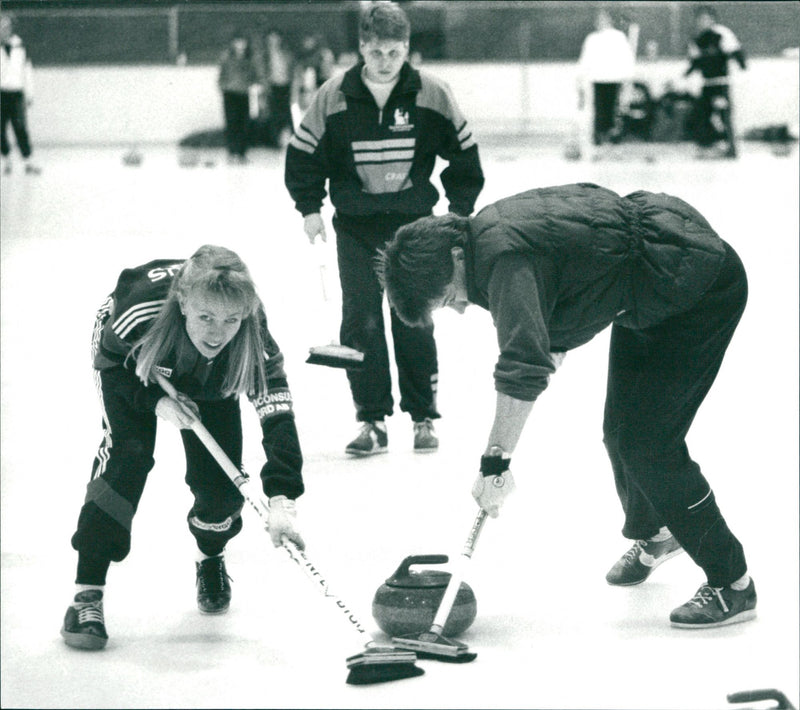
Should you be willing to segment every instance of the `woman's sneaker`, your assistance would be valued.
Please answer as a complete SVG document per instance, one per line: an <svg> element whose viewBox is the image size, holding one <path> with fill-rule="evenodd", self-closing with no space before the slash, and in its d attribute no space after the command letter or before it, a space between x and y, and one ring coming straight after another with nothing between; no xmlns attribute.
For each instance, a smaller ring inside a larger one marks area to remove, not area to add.
<svg viewBox="0 0 800 710"><path fill-rule="evenodd" d="M608 584L616 586L632 586L645 581L656 567L665 561L681 553L683 549L675 537L671 536L667 539L662 541L644 540L637 540L631 548L613 566L606 576Z"/></svg>
<svg viewBox="0 0 800 710"><path fill-rule="evenodd" d="M358 456L367 456L375 454L384 453L388 450L388 435L384 421L375 421L373 422L363 422L356 438L349 443L345 450L347 454Z"/></svg>
<svg viewBox="0 0 800 710"><path fill-rule="evenodd" d="M414 423L414 451L417 453L427 453L436 451L439 445L439 441L434 431L433 421L429 418Z"/></svg>
<svg viewBox="0 0 800 710"><path fill-rule="evenodd" d="M100 650L106 646L108 639L104 622L103 605L103 592L98 589L89 589L77 593L72 604L68 607L61 632L66 644L72 647L89 650Z"/></svg>
<svg viewBox="0 0 800 710"><path fill-rule="evenodd" d="M231 596L230 578L227 573L223 556L219 555L196 563L197 581L197 602L199 610L206 614L220 614L226 612L230 606Z"/></svg>
<svg viewBox="0 0 800 710"><path fill-rule="evenodd" d="M751 579L748 587L741 591L728 587L716 588L706 584L702 585L692 599L671 612L670 619L673 626L690 629L699 628L709 628L747 621L756 617L757 596L753 580Z"/></svg>

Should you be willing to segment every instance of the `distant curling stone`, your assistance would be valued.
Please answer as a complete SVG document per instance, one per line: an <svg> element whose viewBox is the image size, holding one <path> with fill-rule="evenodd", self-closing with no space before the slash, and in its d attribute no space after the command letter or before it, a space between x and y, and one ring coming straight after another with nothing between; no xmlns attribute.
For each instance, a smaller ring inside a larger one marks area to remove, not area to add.
<svg viewBox="0 0 800 710"><path fill-rule="evenodd" d="M581 152L580 147L577 142L570 142L565 146L563 154L565 159L569 161L577 161L581 159Z"/></svg>
<svg viewBox="0 0 800 710"><path fill-rule="evenodd" d="M178 162L180 167L191 168L196 167L199 163L199 157L196 153L189 151L184 151L179 154Z"/></svg>
<svg viewBox="0 0 800 710"><path fill-rule="evenodd" d="M143 158L142 154L135 147L124 154L123 159L123 164L127 166L137 166L141 165Z"/></svg>
<svg viewBox="0 0 800 710"><path fill-rule="evenodd" d="M397 636L420 633L430 630L451 576L448 572L433 570L412 571L410 567L414 565L447 563L448 559L446 555L408 556L389 579L376 591L372 606L373 616L381 630L390 636ZM477 603L472 589L466 583L462 582L443 630L444 636L456 636L464 632L475 620L477 612Z"/></svg>

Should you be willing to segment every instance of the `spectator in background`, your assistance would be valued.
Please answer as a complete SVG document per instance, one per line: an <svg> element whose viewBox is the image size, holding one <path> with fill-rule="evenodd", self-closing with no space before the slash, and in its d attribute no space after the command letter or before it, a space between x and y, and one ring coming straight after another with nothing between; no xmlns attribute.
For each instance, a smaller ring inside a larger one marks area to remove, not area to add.
<svg viewBox="0 0 800 710"><path fill-rule="evenodd" d="M654 142L669 142L674 143L693 139L696 109L695 104L695 97L687 91L677 89L672 82L668 81L663 86L662 94L656 102L652 138Z"/></svg>
<svg viewBox="0 0 800 710"><path fill-rule="evenodd" d="M27 126L26 108L32 103L33 86L32 77L32 64L28 58L23 41L14 31L12 16L5 12L0 18L0 90L0 131L2 162L2 172L9 175L12 171L11 146L6 132L9 122L14 132L18 149L22 156L26 174L39 174L42 170L31 161L32 148Z"/></svg>
<svg viewBox="0 0 800 710"><path fill-rule="evenodd" d="M335 210L333 220L342 293L341 344L365 353L363 370L347 370L359 431L345 449L349 455L364 456L387 452L388 440L385 418L392 414L394 404L383 308L384 296L374 266L376 256L399 227L431 213L440 196L431 179L438 157L448 163L440 175L450 212L469 216L484 183L477 145L468 124L454 100L450 88L439 79L410 67L409 58L410 23L404 11L394 2L376 2L364 8L359 25L360 62L347 71L330 79L318 90L286 150L285 183L298 211L303 215L303 230L311 243L327 238L320 212L328 188ZM432 421L440 416L437 407L438 362L433 326L408 327L391 312L391 329L400 390L400 409L409 414L413 423L415 452L426 453L439 448Z"/></svg>
<svg viewBox="0 0 800 710"><path fill-rule="evenodd" d="M698 146L698 157L715 157L714 149L721 141L724 145L718 157L737 158L737 152L732 122L732 111L729 87L729 62L734 58L742 69L746 69L746 61L739 41L730 29L718 23L715 9L702 5L695 12L697 34L689 46L690 65L685 73L685 77L698 70L703 78L703 85L698 103L696 142Z"/></svg>
<svg viewBox="0 0 800 710"><path fill-rule="evenodd" d="M624 83L631 81L633 77L635 57L627 37L621 30L615 28L612 17L607 10L601 10L596 15L595 30L585 37L581 50L578 63L578 83L579 107L583 108L591 100L592 132L592 144L597 148L617 140L619 136L618 115L620 94ZM597 150L593 155L595 159L602 156Z"/></svg>
<svg viewBox="0 0 800 710"><path fill-rule="evenodd" d="M652 97L648 85L643 82L633 82L631 86L630 97L620 112L622 123L622 132L625 139L641 140L645 142L651 142L656 103Z"/></svg>
<svg viewBox="0 0 800 710"><path fill-rule="evenodd" d="M242 164L247 162L246 153L248 145L248 133L250 118L250 88L259 81L249 41L241 31L233 34L229 47L224 51L220 60L218 82L222 94L225 122L225 137L229 160L232 164Z"/></svg>
<svg viewBox="0 0 800 710"><path fill-rule="evenodd" d="M312 96L323 83L332 76L335 63L335 56L319 34L308 34L302 38L296 61L294 74L293 103L297 105L301 115L305 112L310 104Z"/></svg>
<svg viewBox="0 0 800 710"><path fill-rule="evenodd" d="M282 147L287 145L293 129L293 122L291 106L292 85L294 74L295 57L282 32L275 29L268 31L264 44L261 71L264 84L267 89L267 98L271 131L276 138L276 143Z"/></svg>

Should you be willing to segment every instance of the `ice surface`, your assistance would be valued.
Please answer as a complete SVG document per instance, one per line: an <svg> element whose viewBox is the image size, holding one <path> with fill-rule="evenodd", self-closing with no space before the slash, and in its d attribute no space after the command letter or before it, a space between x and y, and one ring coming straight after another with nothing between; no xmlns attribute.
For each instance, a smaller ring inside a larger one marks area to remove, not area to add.
<svg viewBox="0 0 800 710"><path fill-rule="evenodd" d="M655 164L635 154L623 161L567 163L557 146L519 138L482 146L487 183L478 206L529 187L591 180L622 193L641 188L675 194L694 204L739 252L749 272L750 300L721 372L691 431L689 446L709 478L730 526L743 542L760 597L757 621L701 633L671 629L667 615L704 581L685 554L659 569L639 588L617 589L605 585L604 573L629 544L618 533L623 521L601 439L607 332L570 355L535 407L513 463L518 489L498 520L488 520L467 574L478 601L478 618L462 638L479 657L465 666L419 661L426 675L381 686L347 686L345 658L363 649L363 640L343 615L267 538L248 509L243 533L228 546L234 596L230 614L210 618L195 611L194 546L184 519L190 503L179 436L161 425L154 468L134 523L133 551L109 576L105 607L110 643L103 653L78 652L65 646L57 633L73 590L75 554L69 545L101 430L88 358L94 313L122 268L159 257L184 258L205 242L236 249L250 266L266 303L272 331L285 351L306 463L307 493L299 500L300 520L311 561L376 638L385 640L371 617L371 596L406 555L428 553L459 554L476 512L469 491L493 413L492 369L497 350L489 316L475 308L436 316L440 366L441 449L436 455L414 456L409 418L399 414L389 420L390 454L370 460L350 460L342 452L355 424L344 372L305 364L308 347L330 341L337 323L320 295L318 262L282 184L282 156L254 151L251 165L206 167L180 168L173 148L144 148L141 167L123 167L121 149L39 149L42 176L2 176L2 707L51 708L143 707L312 708L723 708L732 691L776 686L798 701L798 169L796 156L778 159L763 147L745 144L739 161L694 161L689 146L661 146ZM256 417L245 404L245 464L255 473L262 465Z"/></svg>

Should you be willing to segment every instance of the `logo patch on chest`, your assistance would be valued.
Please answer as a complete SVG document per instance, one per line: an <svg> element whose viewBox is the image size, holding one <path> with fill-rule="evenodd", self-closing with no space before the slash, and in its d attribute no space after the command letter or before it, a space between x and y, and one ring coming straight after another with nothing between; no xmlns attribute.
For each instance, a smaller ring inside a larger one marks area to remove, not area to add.
<svg viewBox="0 0 800 710"><path fill-rule="evenodd" d="M413 130L414 125L410 123L409 112L398 107L394 110L392 118L393 118L393 124L389 125L389 130L396 132L403 132Z"/></svg>

